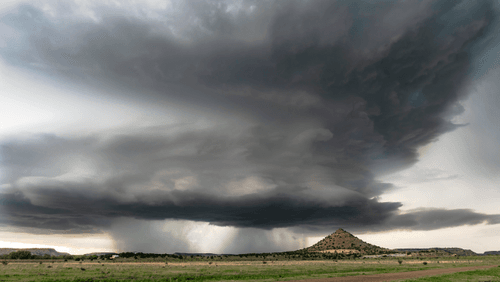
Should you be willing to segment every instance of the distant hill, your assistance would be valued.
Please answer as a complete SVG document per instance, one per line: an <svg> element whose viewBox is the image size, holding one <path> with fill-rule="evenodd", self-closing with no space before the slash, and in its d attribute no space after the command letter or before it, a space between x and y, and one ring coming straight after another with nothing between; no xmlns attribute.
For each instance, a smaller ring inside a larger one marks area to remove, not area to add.
<svg viewBox="0 0 500 282"><path fill-rule="evenodd" d="M341 228L337 230L337 231L326 237L312 246L304 249L303 250L311 252L326 252L349 253L372 254L379 254L392 253L393 251L370 244L363 241L346 231Z"/></svg>
<svg viewBox="0 0 500 282"><path fill-rule="evenodd" d="M406 248L404 249L395 249L396 251L403 252L419 253L421 255L427 255L425 254L432 255L440 256L447 255L471 256L475 256L479 254L467 249L457 248Z"/></svg>
<svg viewBox="0 0 500 282"><path fill-rule="evenodd" d="M186 256L226 256L224 255L230 256L234 256L234 254L223 254L205 253L182 253L176 252L173 254L177 255Z"/></svg>
<svg viewBox="0 0 500 282"><path fill-rule="evenodd" d="M500 251L486 251L488 252L484 252L484 255L500 255Z"/></svg>
<svg viewBox="0 0 500 282"><path fill-rule="evenodd" d="M97 255L95 256L108 255L115 255L119 253L113 252L94 252L92 253L87 253L83 255L86 256L90 256Z"/></svg>
<svg viewBox="0 0 500 282"><path fill-rule="evenodd" d="M23 249L15 248L0 248L0 255L5 255L9 254L13 252L20 251L20 250L29 251L33 255L43 256L43 255L47 254L51 256L59 256L70 255L69 253L61 252L59 252L52 248L21 248Z"/></svg>

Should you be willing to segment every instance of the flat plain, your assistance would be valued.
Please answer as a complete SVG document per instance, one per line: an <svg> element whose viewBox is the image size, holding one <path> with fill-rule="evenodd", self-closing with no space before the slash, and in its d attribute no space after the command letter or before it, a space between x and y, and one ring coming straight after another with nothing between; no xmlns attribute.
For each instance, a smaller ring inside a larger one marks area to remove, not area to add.
<svg viewBox="0 0 500 282"><path fill-rule="evenodd" d="M236 281L240 280L249 281L275 281L298 280L356 276L362 281L362 276L390 273L409 272L434 269L445 269L461 267L486 266L496 266L488 269L450 274L453 280L410 280L414 281L500 281L500 256L478 256L454 258L450 257L426 259L406 258L400 259L394 258L331 260L237 261L187 261L181 262L149 261L123 259L100 261L86 261L82 262L55 260L51 261L33 260L29 261L17 260L5 260L6 264L0 264L0 281L131 281ZM431 279L442 279L435 275ZM465 280L458 280L461 274ZM477 273L476 278L470 273Z"/></svg>

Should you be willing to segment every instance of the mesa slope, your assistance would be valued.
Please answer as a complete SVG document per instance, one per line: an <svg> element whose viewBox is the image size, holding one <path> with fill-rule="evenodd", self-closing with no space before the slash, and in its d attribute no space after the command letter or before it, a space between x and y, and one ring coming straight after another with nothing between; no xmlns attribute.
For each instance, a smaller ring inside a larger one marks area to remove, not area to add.
<svg viewBox="0 0 500 282"><path fill-rule="evenodd" d="M378 254L393 253L394 251L364 242L358 238L341 228L310 247L303 249L304 251L315 252L326 252L347 253L372 254Z"/></svg>

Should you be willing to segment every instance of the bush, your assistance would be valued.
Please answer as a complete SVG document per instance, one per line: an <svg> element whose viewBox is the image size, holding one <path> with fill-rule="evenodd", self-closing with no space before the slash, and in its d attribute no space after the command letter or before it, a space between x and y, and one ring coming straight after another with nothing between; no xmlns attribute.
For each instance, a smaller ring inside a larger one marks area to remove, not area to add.
<svg viewBox="0 0 500 282"><path fill-rule="evenodd" d="M12 259L30 259L32 257L31 252L25 250L21 250L19 251L13 252L9 254L9 258Z"/></svg>
<svg viewBox="0 0 500 282"><path fill-rule="evenodd" d="M427 265L427 261L426 263L424 260L423 265Z"/></svg>

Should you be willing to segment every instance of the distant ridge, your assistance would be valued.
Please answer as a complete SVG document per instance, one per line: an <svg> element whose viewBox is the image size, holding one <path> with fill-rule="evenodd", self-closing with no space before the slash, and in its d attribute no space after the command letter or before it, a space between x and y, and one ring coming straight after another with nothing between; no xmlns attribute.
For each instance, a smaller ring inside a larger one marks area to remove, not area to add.
<svg viewBox="0 0 500 282"><path fill-rule="evenodd" d="M401 252L417 252L421 254L426 252L431 254L433 253L436 255L449 255L470 256L477 256L478 254L472 251L467 249L457 248L403 248L405 249L401 248L399 249L395 249L396 251Z"/></svg>
<svg viewBox="0 0 500 282"><path fill-rule="evenodd" d="M227 256L234 256L234 254L223 254L205 253L182 253L176 252L173 254L177 255L186 256Z"/></svg>
<svg viewBox="0 0 500 282"><path fill-rule="evenodd" d="M28 251L33 255L35 255L42 256L47 254L51 256L59 256L70 255L69 253L63 252L59 252L52 248L0 248L0 255L5 255L18 251Z"/></svg>
<svg viewBox="0 0 500 282"><path fill-rule="evenodd" d="M96 255L96 256L107 255L115 255L119 253L113 252L94 252L92 253L87 253L83 255L87 256L91 256Z"/></svg>
<svg viewBox="0 0 500 282"><path fill-rule="evenodd" d="M393 251L370 244L363 241L341 228L340 227L337 231L326 237L312 246L304 249L303 250L311 252L325 252L348 253L373 254L379 254L392 253Z"/></svg>
<svg viewBox="0 0 500 282"><path fill-rule="evenodd" d="M500 255L500 251L487 251L483 253L485 254L483 255Z"/></svg>

